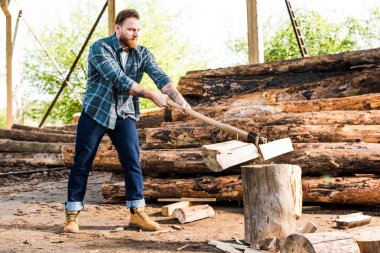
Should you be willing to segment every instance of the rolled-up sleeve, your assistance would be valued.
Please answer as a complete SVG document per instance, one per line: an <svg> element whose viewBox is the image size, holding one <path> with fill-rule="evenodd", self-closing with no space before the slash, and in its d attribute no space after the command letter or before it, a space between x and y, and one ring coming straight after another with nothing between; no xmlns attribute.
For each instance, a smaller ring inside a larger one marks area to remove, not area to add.
<svg viewBox="0 0 380 253"><path fill-rule="evenodd" d="M106 43L94 43L90 48L88 59L89 63L96 69L97 69L102 77L106 80L111 82L114 88L118 89L129 90L134 82L130 77L126 76L122 69L120 68L119 64L115 58L115 56L111 53L111 49L108 49Z"/></svg>
<svg viewBox="0 0 380 253"><path fill-rule="evenodd" d="M156 84L157 88L161 90L164 86L170 82L172 82L168 75L166 75L164 71L158 66L152 53L147 50L146 51L146 59L144 71L147 73L154 82Z"/></svg>

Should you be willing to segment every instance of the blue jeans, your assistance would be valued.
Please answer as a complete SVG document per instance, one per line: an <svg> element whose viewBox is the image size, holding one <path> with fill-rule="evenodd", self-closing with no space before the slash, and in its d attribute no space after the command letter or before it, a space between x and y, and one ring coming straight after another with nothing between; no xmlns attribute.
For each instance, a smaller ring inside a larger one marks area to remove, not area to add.
<svg viewBox="0 0 380 253"><path fill-rule="evenodd" d="M135 120L130 118L122 119L117 119L116 125L114 130L108 129L99 124L83 111L78 122L76 140L74 163L71 170L68 182L68 198L66 204L66 210L71 211L78 211L83 209L83 200L85 195L88 178L89 173L99 145L104 134L107 133L109 136L118 153L120 163L124 171L126 196L126 206L130 208L136 208L145 206L145 202L143 192L143 187L142 172L140 167L139 154L139 143Z"/></svg>

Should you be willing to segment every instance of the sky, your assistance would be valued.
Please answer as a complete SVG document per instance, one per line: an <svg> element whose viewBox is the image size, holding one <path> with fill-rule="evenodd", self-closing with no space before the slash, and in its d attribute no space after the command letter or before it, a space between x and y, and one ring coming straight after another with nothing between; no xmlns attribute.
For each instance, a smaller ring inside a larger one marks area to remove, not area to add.
<svg viewBox="0 0 380 253"><path fill-rule="evenodd" d="M216 68L223 64L225 53L227 49L225 42L231 34L245 36L247 28L246 17L246 0L162 0L163 6L169 14L181 13L181 23L177 26L184 31L196 45L202 48L208 54L209 68ZM19 10L22 9L25 17L38 34L48 24L52 28L59 23L69 19L71 12L79 2L76 0L11 0L10 9L13 16L13 26ZM380 8L380 0L291 0L292 7L297 13L297 9L316 10L324 17L336 22L343 21L346 17L351 16L361 18L369 15L368 10L376 7ZM284 0L259 0L259 15L263 22L270 22L270 27L275 28L283 22L289 20ZM39 47L27 30L24 23L20 22L14 55L14 71L13 76L14 82L21 82L20 78L22 69L23 47ZM6 107L5 54L5 17L0 10L0 110ZM116 0L116 7L118 11L128 6L128 0ZM265 35L270 35L275 29L263 31ZM99 1L99 12L105 1Z"/></svg>

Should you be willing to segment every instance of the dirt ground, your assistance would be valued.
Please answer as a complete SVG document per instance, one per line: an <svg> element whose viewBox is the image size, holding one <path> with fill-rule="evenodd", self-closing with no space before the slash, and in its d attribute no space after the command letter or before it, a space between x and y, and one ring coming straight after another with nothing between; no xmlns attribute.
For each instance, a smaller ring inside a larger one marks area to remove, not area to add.
<svg viewBox="0 0 380 253"><path fill-rule="evenodd" d="M244 220L243 207L237 202L211 204L216 211L216 215L210 218L183 225L172 219L161 216L161 203L148 203L147 212L162 225L159 232L145 232L128 227L129 210L123 206L102 204L101 184L110 179L111 174L104 172L93 172L90 177L85 203L85 209L80 215L81 234L75 235L62 233L64 221L64 203L66 196L67 175L57 176L56 181L43 180L36 178L29 180L18 180L12 183L8 181L1 184L0 191L0 252L141 252L173 252L182 247L187 246L180 252L222 252L206 243L210 240L219 240L227 242L233 242L237 239L243 241L244 237ZM310 220L318 225L318 231L335 231L334 220L337 215L360 211L373 216L371 224L347 230L351 233L373 226L380 226L380 208L369 208L362 210L339 206L323 206L321 211L304 213L301 219L296 222L299 230ZM178 230L172 226L177 224L184 229Z"/></svg>

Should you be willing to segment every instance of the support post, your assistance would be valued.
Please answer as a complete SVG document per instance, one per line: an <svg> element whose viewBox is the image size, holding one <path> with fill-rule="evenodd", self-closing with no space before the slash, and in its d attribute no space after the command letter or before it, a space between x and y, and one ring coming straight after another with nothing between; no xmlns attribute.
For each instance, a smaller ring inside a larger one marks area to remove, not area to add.
<svg viewBox="0 0 380 253"><path fill-rule="evenodd" d="M115 31L115 18L116 20L115 11L115 0L108 0L108 24L109 36L113 35L113 34Z"/></svg>
<svg viewBox="0 0 380 253"><path fill-rule="evenodd" d="M258 0L247 0L247 18L248 40L248 54L249 64L255 64L264 62L264 51L262 31L262 23L258 14Z"/></svg>
<svg viewBox="0 0 380 253"><path fill-rule="evenodd" d="M11 15L8 9L9 1L10 0L1 0L1 7L5 15L6 19L6 72L7 94L7 105L6 124L7 128L10 128L13 122L12 119L12 64L12 22Z"/></svg>

